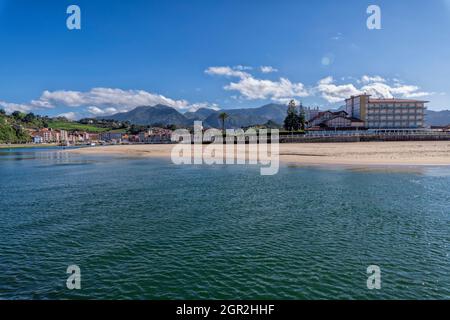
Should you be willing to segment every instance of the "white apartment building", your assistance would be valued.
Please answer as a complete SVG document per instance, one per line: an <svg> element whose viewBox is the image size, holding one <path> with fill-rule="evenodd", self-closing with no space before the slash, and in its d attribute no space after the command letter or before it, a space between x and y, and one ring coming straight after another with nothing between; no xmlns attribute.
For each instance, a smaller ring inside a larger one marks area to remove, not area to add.
<svg viewBox="0 0 450 320"><path fill-rule="evenodd" d="M367 128L372 129L412 129L423 128L425 124L425 113L426 107L425 105L428 101L405 99L372 99L370 95L361 95L359 96L353 96L346 100L346 112L352 117L360 119L364 121Z"/></svg>

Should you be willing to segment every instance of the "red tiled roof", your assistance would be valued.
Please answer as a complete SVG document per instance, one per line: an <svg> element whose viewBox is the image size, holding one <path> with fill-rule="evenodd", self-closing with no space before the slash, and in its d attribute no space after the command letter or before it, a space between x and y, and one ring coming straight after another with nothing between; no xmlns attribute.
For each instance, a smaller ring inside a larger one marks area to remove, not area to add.
<svg viewBox="0 0 450 320"><path fill-rule="evenodd" d="M308 121L310 121L310 122L320 118L324 116L325 114L329 113L333 116L338 116L342 114L340 113L345 113L347 115L349 114L345 111L343 110L332 112L334 111L328 110L326 111L317 112L319 113Z"/></svg>

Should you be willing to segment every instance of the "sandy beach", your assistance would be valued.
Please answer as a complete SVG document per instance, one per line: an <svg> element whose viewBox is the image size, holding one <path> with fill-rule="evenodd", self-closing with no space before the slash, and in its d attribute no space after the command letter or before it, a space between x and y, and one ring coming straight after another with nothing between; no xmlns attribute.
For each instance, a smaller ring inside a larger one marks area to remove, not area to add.
<svg viewBox="0 0 450 320"><path fill-rule="evenodd" d="M335 164L342 165L450 165L450 141L422 141L418 142L371 142L349 143L316 143L294 144L279 144L280 161L284 163L294 164L317 165ZM168 145L123 145L92 147L70 150L69 152L81 154L118 155L133 157L170 158L174 145Z"/></svg>

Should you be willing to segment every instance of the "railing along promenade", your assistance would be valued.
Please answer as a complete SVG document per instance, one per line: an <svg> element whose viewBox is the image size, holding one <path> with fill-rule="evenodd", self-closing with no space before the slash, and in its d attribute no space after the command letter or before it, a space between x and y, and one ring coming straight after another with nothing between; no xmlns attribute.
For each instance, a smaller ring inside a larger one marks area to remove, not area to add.
<svg viewBox="0 0 450 320"><path fill-rule="evenodd" d="M286 134L280 135L280 143L297 143L304 142L302 143L315 142L358 142L381 141L450 141L450 132L424 131L385 131L387 132L379 131L319 131L315 132L309 132L303 135L292 135Z"/></svg>

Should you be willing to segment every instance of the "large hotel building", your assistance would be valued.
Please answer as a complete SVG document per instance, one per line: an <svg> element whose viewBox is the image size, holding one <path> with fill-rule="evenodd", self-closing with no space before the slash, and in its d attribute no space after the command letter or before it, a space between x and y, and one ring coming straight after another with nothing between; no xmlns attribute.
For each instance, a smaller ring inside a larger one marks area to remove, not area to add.
<svg viewBox="0 0 450 320"><path fill-rule="evenodd" d="M425 105L428 101L400 99L372 99L370 95L359 95L346 99L346 111L350 117L361 119L365 123L365 127L372 129L411 129L424 128Z"/></svg>

